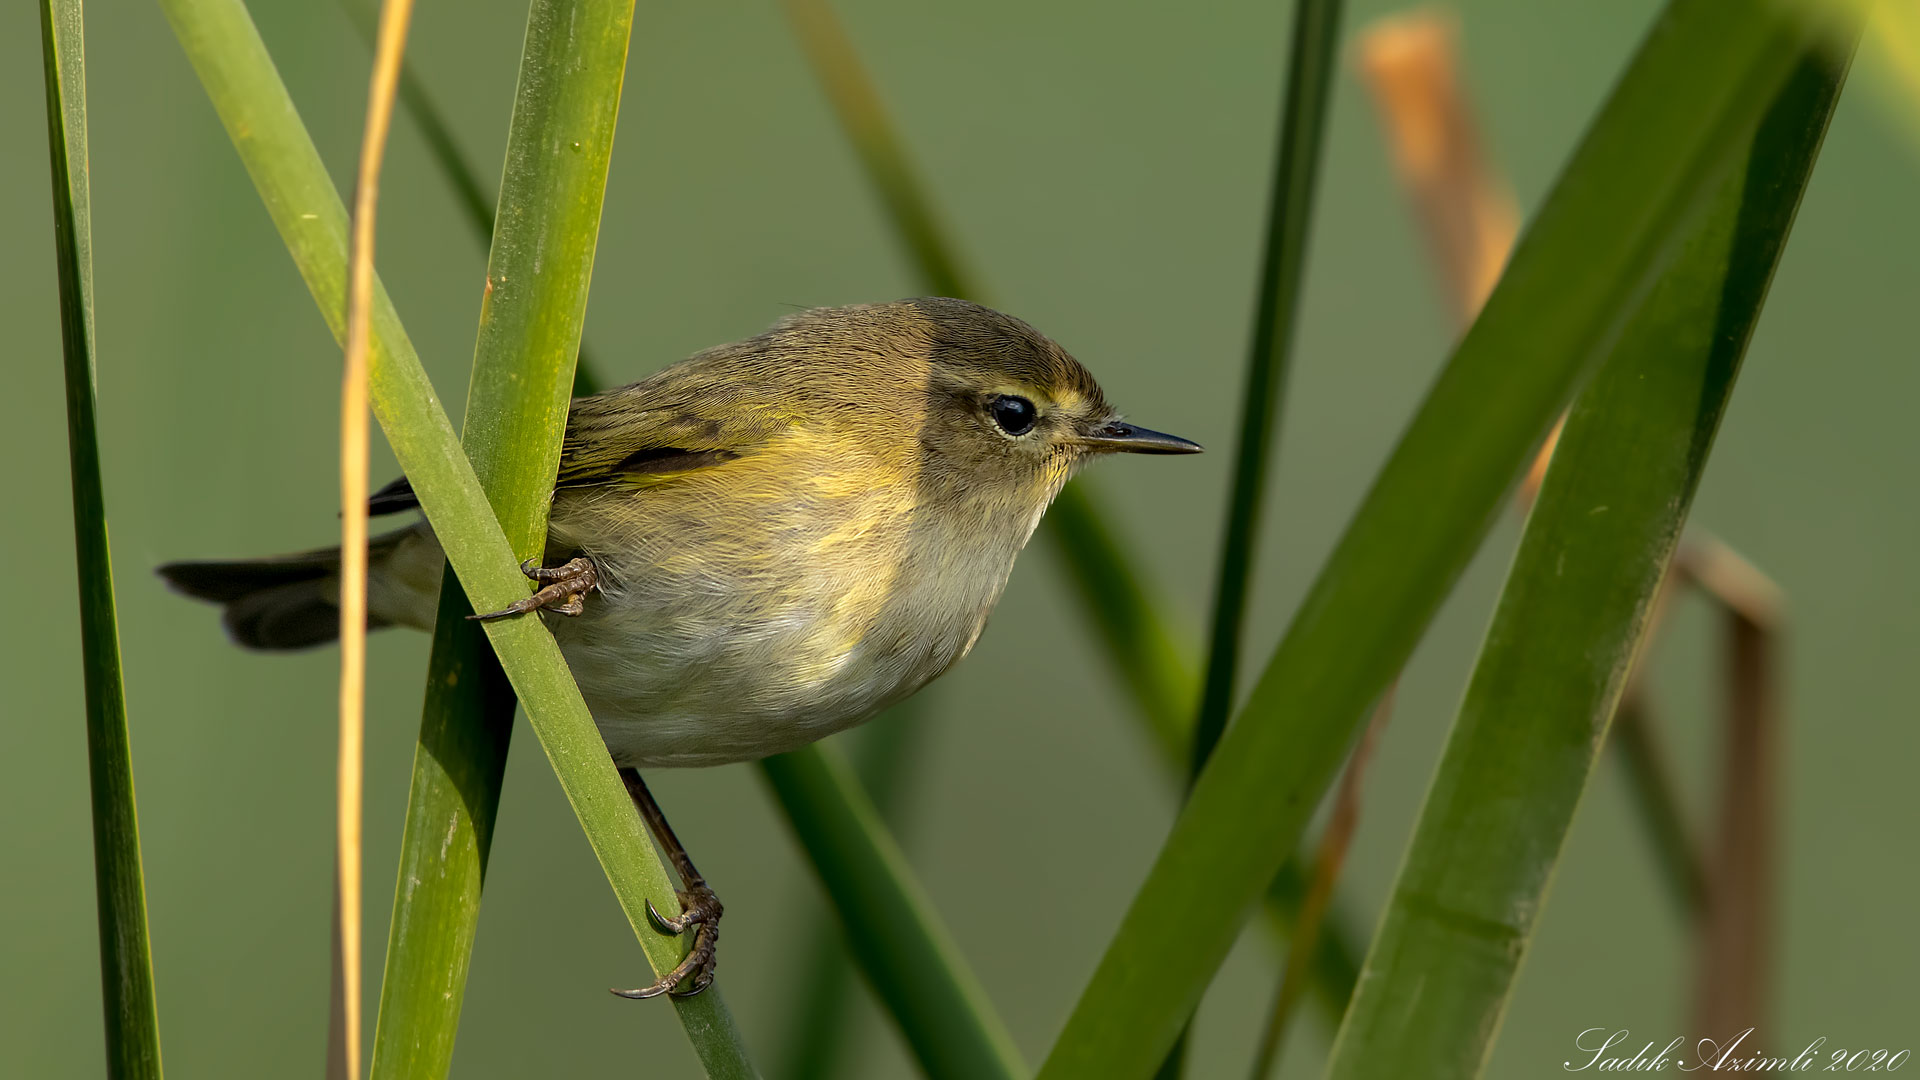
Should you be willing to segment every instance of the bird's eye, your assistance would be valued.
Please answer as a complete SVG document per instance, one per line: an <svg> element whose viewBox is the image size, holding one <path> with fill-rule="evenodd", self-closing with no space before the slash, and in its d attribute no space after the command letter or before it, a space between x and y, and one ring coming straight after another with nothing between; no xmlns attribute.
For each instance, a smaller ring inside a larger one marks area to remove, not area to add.
<svg viewBox="0 0 1920 1080"><path fill-rule="evenodd" d="M1033 403L1023 397L1004 395L991 398L988 402L988 411L997 425L1010 436L1021 436L1031 431L1036 423L1037 412Z"/></svg>

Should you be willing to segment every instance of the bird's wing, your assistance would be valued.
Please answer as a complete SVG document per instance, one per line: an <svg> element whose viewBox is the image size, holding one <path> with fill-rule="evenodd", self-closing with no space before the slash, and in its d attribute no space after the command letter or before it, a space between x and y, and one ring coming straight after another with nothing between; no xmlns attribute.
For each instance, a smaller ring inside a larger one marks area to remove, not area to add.
<svg viewBox="0 0 1920 1080"><path fill-rule="evenodd" d="M749 455L793 423L796 414L791 405L781 406L763 381L742 372L721 373L703 369L697 358L640 383L572 401L555 487L587 487L618 483L647 486ZM420 501L404 476L375 491L369 502L370 515L390 514L417 508Z"/></svg>
<svg viewBox="0 0 1920 1080"><path fill-rule="evenodd" d="M599 396L577 400L570 415L555 486L578 487L622 483L644 486L669 481L676 476L715 466L755 452L795 420L791 406L779 406L755 379L704 379L670 369L656 378Z"/></svg>

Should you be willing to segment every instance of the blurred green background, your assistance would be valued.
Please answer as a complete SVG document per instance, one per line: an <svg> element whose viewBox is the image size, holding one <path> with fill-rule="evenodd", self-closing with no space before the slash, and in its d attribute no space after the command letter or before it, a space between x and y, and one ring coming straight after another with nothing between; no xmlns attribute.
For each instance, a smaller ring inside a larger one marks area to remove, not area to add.
<svg viewBox="0 0 1920 1080"><path fill-rule="evenodd" d="M337 352L157 8L100 0L88 19L100 393L163 1040L174 1076L319 1075L326 1026L336 655L246 656L224 642L212 610L168 595L149 571L160 560L302 549L334 537ZM1228 471L1289 12L1283 3L894 5L846 0L838 5L993 298L1074 350L1132 417L1215 447L1201 459L1116 461L1092 475L1192 626L1203 622ZM1920 749L1911 667L1920 654L1920 511L1911 495L1920 161L1874 84L1884 76L1869 51L1841 104L1694 515L1772 574L1789 595L1777 1046L1911 1047L1920 995L1911 771ZM772 3L673 1L640 5L586 332L608 377L625 381L802 307L907 296L914 280ZM1174 809L1171 789L1044 550L1035 548L973 657L921 698L930 732L902 817L914 864L1030 1059L1049 1045L1157 848ZM0 1071L19 1077L90 1076L102 1071L91 860L38 34L31 6L11 5L0 27L0 302L12 372L0 558L13 572L0 656L8 697L0 732ZM1446 351L1451 326L1361 87L1338 77L1283 446L1260 562L1251 642L1263 656ZM638 1046L665 1046L666 1077L697 1070L666 1006L614 1000L604 988L645 981L645 963L528 729L516 735L455 1068L460 1077L638 1073ZM1691 953L1608 759L1579 818L1489 1075L1516 1079L1558 1074L1579 1030L1624 1027L1649 1040L1685 1034ZM1655 9L1652 0L1578 4L1477 0L1460 5L1468 87L1525 206L1537 201ZM720 984L762 1058L774 1051L818 894L752 770L659 773L654 787L729 908ZM1511 521L1498 530L1415 659L1374 770L1344 889L1369 925L1392 876L1518 531ZM452 413L459 417L485 261L408 124L398 123L383 186L380 270ZM503 148L525 8L488 1L421 5L409 51L489 178ZM379 971L426 652L425 637L394 632L373 639L368 763L368 972ZM350 177L365 96L366 50L333 4L255 3L255 18L336 177ZM1651 659L1655 702L1697 820L1713 787L1713 629L1701 605L1680 609ZM1221 973L1198 1021L1195 1076L1240 1076L1272 984L1271 946L1255 931ZM863 1004L856 1076L911 1072L884 1018ZM1310 1017L1288 1051L1287 1076L1316 1076L1327 1033ZM1392 4L1353 3L1347 36ZM376 446L375 484L393 473Z"/></svg>

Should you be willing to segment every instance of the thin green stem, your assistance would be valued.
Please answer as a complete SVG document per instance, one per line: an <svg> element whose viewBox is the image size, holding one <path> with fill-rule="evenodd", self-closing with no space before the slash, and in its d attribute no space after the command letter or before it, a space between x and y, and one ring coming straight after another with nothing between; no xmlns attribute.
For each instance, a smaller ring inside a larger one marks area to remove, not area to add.
<svg viewBox="0 0 1920 1080"><path fill-rule="evenodd" d="M827 911L809 919L811 928L797 936L808 945L794 986L784 997L795 1003L779 1045L777 1076L782 1080L832 1080L843 1075L852 1029L855 980L848 937ZM855 733L851 758L855 779L871 800L882 822L899 835L899 800L920 760L919 751L927 719L911 700L893 708Z"/></svg>
<svg viewBox="0 0 1920 1080"><path fill-rule="evenodd" d="M451 188L462 214L484 246L492 246L496 201L489 195L476 168L462 150L455 134L410 60L402 63L398 93L402 108L417 127L430 155ZM572 393L576 396L590 395L605 385L590 358L590 351L584 340L579 345ZM340 5L370 48L375 40L376 6L365 0L339 0Z"/></svg>
<svg viewBox="0 0 1920 1080"><path fill-rule="evenodd" d="M827 0L781 0L798 39L849 140L859 157L895 228L895 232L930 293L982 302L973 275L967 270L944 220L900 139L873 80Z"/></svg>
<svg viewBox="0 0 1920 1080"><path fill-rule="evenodd" d="M1001 1022L940 922L845 761L832 747L817 745L763 760L762 773L780 803L841 918L856 957L882 1001L886 1003L926 1075L934 1080L1018 1080L1029 1073Z"/></svg>
<svg viewBox="0 0 1920 1080"><path fill-rule="evenodd" d="M44 0L40 11L66 396L94 852L107 1074L117 1080L159 1080L162 1065L102 472L97 409L83 8L79 0Z"/></svg>
<svg viewBox="0 0 1920 1080"><path fill-rule="evenodd" d="M1247 605L1253 554L1289 369L1341 9L1341 0L1297 0L1280 109L1281 118L1267 212L1268 229L1263 252L1256 313L1246 373L1234 471L1218 571L1206 670L1188 749L1188 786L1199 776L1225 728L1231 704ZM1158 1073L1165 1080L1174 1080L1182 1074L1191 1019ZM1285 970L1298 970L1291 959Z"/></svg>
<svg viewBox="0 0 1920 1080"><path fill-rule="evenodd" d="M1706 882L1704 872L1665 760L1651 727L1644 695L1629 691L1618 707L1611 727L1609 744L1617 750L1643 830L1653 848L1660 875L1679 912L1690 922L1698 920L1705 905Z"/></svg>
<svg viewBox="0 0 1920 1080"><path fill-rule="evenodd" d="M1197 692L1191 648L1155 596L1145 573L1083 476L1067 486L1051 508L1039 532L1064 567L1086 624L1102 645L1112 671L1124 682L1157 750L1175 773L1188 769ZM783 0L805 54L926 288L984 302L984 294L962 269L964 262L888 117L878 91L827 0ZM1349 997L1357 969L1358 937L1335 903L1312 962L1320 1001L1336 1021ZM1283 874L1275 879L1267 903L1268 921L1281 941L1289 938L1303 885Z"/></svg>
<svg viewBox="0 0 1920 1080"><path fill-rule="evenodd" d="M1268 227L1242 405L1234 472L1216 585L1206 671L1199 708L1192 733L1191 776L1197 777L1223 732L1231 708L1243 634L1253 556L1270 465L1279 431L1279 405L1285 390L1297 320L1298 307L1342 9L1341 0L1297 0L1295 11L1268 214Z"/></svg>
<svg viewBox="0 0 1920 1080"><path fill-rule="evenodd" d="M1104 644L1114 670L1125 679L1159 739L1185 741L1174 730L1187 726L1194 690L1190 664L1175 642L1168 619L1155 601L1138 559L1124 546L1107 513L1083 479L1068 485L1050 510L1041 531L1070 574L1084 614ZM926 291L988 303L986 294L970 271L885 108L881 94L827 0L782 0L800 45Z"/></svg>
<svg viewBox="0 0 1920 1080"><path fill-rule="evenodd" d="M399 867L374 1036L371 1080L392 1076L445 1077L450 1067L478 921L486 868L500 800L517 699L482 631L465 617L473 611L455 576L448 570L441 591L420 730L415 749Z"/></svg>

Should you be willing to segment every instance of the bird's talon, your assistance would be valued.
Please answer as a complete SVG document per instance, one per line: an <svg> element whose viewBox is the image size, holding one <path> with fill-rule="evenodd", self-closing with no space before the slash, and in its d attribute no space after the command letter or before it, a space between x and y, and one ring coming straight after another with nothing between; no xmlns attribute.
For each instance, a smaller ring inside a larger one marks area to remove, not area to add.
<svg viewBox="0 0 1920 1080"><path fill-rule="evenodd" d="M688 953L674 968L647 987L630 990L612 989L614 995L637 1000L643 1000L667 994L677 997L692 997L707 989L714 981L717 964L717 928L711 921L702 924ZM692 982L687 990L677 990L678 985L691 977Z"/></svg>
<svg viewBox="0 0 1920 1080"><path fill-rule="evenodd" d="M635 1000L646 1000L668 992L670 985L661 981L644 988L624 990L617 988L610 988L610 992L617 996Z"/></svg>
<svg viewBox="0 0 1920 1080"><path fill-rule="evenodd" d="M646 909L650 920L661 932L672 935L678 935L684 932L686 925L684 917L670 918L661 914L654 905L650 898L646 902Z"/></svg>
<svg viewBox="0 0 1920 1080"><path fill-rule="evenodd" d="M718 925L723 913L723 904L695 868L637 771L625 766L619 770L636 807L670 861L684 888L675 891L682 911L674 917L663 916L649 898L646 902L647 917L660 932L678 936L691 927L698 927L687 952L680 962L652 985L636 990L613 990L619 996L642 999L669 993L677 997L691 997L703 991L713 982L717 965ZM691 978L686 990L676 989Z"/></svg>
<svg viewBox="0 0 1920 1080"><path fill-rule="evenodd" d="M678 998L690 998L698 995L712 985L714 977L709 969L695 979L690 989L669 991L670 996Z"/></svg>
<svg viewBox="0 0 1920 1080"><path fill-rule="evenodd" d="M487 621L544 609L549 609L563 615L576 616L584 612L584 595L598 588L597 568L589 558L581 555L556 568L543 568L528 560L521 564L521 570L528 578L545 584L530 595L500 610L467 616L473 620Z"/></svg>

